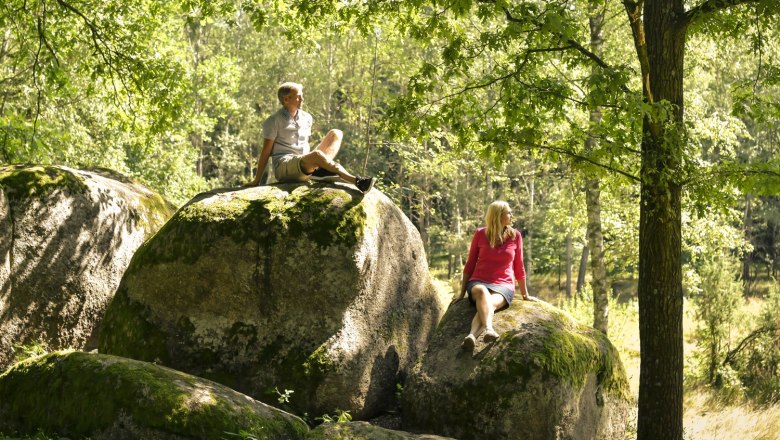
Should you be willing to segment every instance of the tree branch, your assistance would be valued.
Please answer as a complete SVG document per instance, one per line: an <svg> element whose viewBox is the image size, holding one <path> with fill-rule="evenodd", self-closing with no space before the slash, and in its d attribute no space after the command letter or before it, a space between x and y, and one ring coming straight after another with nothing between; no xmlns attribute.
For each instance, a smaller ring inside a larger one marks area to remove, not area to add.
<svg viewBox="0 0 780 440"><path fill-rule="evenodd" d="M529 142L521 142L519 143L515 143L515 146L523 146L536 148L561 154L589 163L596 166L621 175L635 182L640 182L639 178L625 171L612 167L613 166L603 164L585 156L579 155L567 149ZM480 142L496 142L493 140L481 139Z"/></svg>
<svg viewBox="0 0 780 440"><path fill-rule="evenodd" d="M734 357L747 346L747 345L760 336L765 333L775 332L780 331L780 328L775 326L766 326L753 331L740 342L735 349L731 350L724 359L722 363L723 366L730 365L734 361Z"/></svg>
<svg viewBox="0 0 780 440"><path fill-rule="evenodd" d="M567 49L575 49L593 61L602 68L609 69L610 67L607 63L598 56L592 52L587 49L578 42L572 39L563 37L568 45ZM514 17L506 6L503 9L506 15L507 21L518 23L522 23L524 21ZM542 24L536 23L538 27Z"/></svg>
<svg viewBox="0 0 780 440"><path fill-rule="evenodd" d="M706 18L716 12L740 5L752 3L758 3L762 0L706 0L689 10L682 16L680 24L684 30L686 28L692 23L698 20Z"/></svg>
<svg viewBox="0 0 780 440"><path fill-rule="evenodd" d="M568 45L561 48L566 50L573 49L579 52L605 70L610 70L613 68L600 57L586 48L577 41L576 40L559 35ZM511 13L508 8L503 7L508 22L522 23L523 21L514 17ZM627 86L624 84L620 86L624 93L629 94L631 93ZM535 25L541 26L540 22Z"/></svg>
<svg viewBox="0 0 780 440"><path fill-rule="evenodd" d="M40 42L43 42L49 52L52 56L57 66L60 66L60 62L55 51L46 37L45 31L46 9L45 2L44 4L43 11L43 15L37 17L37 31Z"/></svg>

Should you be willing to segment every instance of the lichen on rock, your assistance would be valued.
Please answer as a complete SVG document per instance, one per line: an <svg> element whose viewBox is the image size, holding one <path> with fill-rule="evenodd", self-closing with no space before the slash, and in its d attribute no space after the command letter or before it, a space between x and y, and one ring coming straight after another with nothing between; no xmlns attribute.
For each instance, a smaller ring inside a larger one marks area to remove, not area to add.
<svg viewBox="0 0 780 440"><path fill-rule="evenodd" d="M116 173L82 171L60 166L17 166L0 167L0 369L13 361L15 344L43 343L52 348L94 348L97 339L96 330L104 310L135 250L173 214L174 209L158 195L126 178L117 181Z"/></svg>
<svg viewBox="0 0 780 440"><path fill-rule="evenodd" d="M111 356L72 351L63 351L25 360L15 365L0 375L0 432L7 434L33 435L39 432L76 438L113 439L122 438L169 439L213 439L225 437L227 432L237 434L242 431L255 438L289 440L304 438L308 431L306 424L299 418L263 404L219 384L154 364Z"/></svg>
<svg viewBox="0 0 780 440"><path fill-rule="evenodd" d="M502 438L623 439L625 432L625 419L630 407L630 394L627 380L618 352L603 333L578 323L566 313L546 303L517 301L510 308L495 314L495 325L500 334L498 341L486 344L480 337L473 353L462 351L460 344L468 330L475 309L464 301L449 308L441 322L430 345L412 372L404 389L402 404L404 427L463 439Z"/></svg>
<svg viewBox="0 0 780 440"><path fill-rule="evenodd" d="M235 191L223 190L201 194L183 207L163 228L136 253L108 310L101 333L100 351L139 359L159 361L175 368L213 379L274 405L280 392L291 391L289 408L301 414L319 415L340 409L349 411L357 418L369 417L391 404L397 382L423 349L443 311L432 284L419 234L411 223L389 199L376 189L364 195L349 186L337 184L279 184Z"/></svg>

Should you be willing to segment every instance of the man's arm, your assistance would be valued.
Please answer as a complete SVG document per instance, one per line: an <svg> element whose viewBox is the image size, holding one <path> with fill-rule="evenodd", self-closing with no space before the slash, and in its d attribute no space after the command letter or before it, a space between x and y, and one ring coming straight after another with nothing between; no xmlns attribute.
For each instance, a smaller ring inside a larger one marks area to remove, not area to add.
<svg viewBox="0 0 780 440"><path fill-rule="evenodd" d="M264 171L266 167L273 148L274 139L264 139L263 147L257 162L257 168L254 179L246 184L245 186L256 186L260 184L260 180Z"/></svg>

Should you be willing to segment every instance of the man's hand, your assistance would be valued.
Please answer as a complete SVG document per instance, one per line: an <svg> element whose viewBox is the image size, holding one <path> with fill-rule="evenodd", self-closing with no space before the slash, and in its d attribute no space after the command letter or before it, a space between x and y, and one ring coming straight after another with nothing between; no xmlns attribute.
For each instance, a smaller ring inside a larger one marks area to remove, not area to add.
<svg viewBox="0 0 780 440"><path fill-rule="evenodd" d="M259 184L259 179L256 178L242 185L242 187L251 187L258 186Z"/></svg>
<svg viewBox="0 0 780 440"><path fill-rule="evenodd" d="M455 297L453 298L450 304L452 305L464 299L465 295L463 294L459 295L461 296Z"/></svg>

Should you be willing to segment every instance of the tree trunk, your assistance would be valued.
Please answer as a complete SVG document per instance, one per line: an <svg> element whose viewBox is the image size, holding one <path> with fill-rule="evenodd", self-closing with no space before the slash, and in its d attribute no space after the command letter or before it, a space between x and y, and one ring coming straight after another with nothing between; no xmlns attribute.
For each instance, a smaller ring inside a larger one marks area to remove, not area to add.
<svg viewBox="0 0 780 440"><path fill-rule="evenodd" d="M645 0L644 5L625 1L642 70L644 101L656 109L665 102L671 105L669 117L664 120L646 113L643 119L639 248L639 321L641 353L637 440L681 440L683 433L683 365L681 235L681 186L678 180L683 139L683 79L685 32L683 0Z"/></svg>
<svg viewBox="0 0 780 440"><path fill-rule="evenodd" d="M203 34L203 28L200 20L196 18L192 18L187 25L188 36L192 54L193 80L192 91L199 90L200 86L200 75L199 68L202 55L200 51L201 47L201 41ZM200 132L192 132L190 136L191 143L198 149L198 155L196 164L196 172L199 177L204 177L204 158L206 154L202 133ZM199 94L195 93L196 97L194 101L195 105L194 111L198 116L202 111L202 102Z"/></svg>
<svg viewBox="0 0 780 440"><path fill-rule="evenodd" d="M578 273L577 283L576 287L576 291L578 295L582 292L585 282L587 268L588 254L589 250L587 244L583 246Z"/></svg>
<svg viewBox="0 0 780 440"><path fill-rule="evenodd" d="M750 268L752 264L752 252L746 252L743 258L742 265L743 296L749 296L751 292L751 279ZM746 195L744 215L743 225L744 229L744 235L746 242L753 244L752 243L752 202L750 194Z"/></svg>
<svg viewBox="0 0 780 440"><path fill-rule="evenodd" d="M531 174L529 178L528 188L529 200L529 208L528 223L526 226L526 235L523 239L524 255L524 261L526 277L526 284L529 289L531 286L531 277L533 273L533 266L532 262L533 254L533 250L532 246L533 240L534 199L535 197L535 175Z"/></svg>
<svg viewBox="0 0 780 440"><path fill-rule="evenodd" d="M571 229L567 232L566 241L566 281L565 290L567 298L571 298L572 294L572 255L573 251L572 246L572 234Z"/></svg>
<svg viewBox="0 0 780 440"><path fill-rule="evenodd" d="M586 179L585 186L587 214L587 239L591 263L591 283L593 299L593 327L607 334L608 330L608 316L609 312L608 287L604 258L602 226L600 212L600 180L596 177ZM598 0L589 0L589 18L591 51L599 57L603 56L603 35L604 13L603 1ZM602 115L600 107L594 106L590 111L590 129L596 128L601 123ZM598 140L590 135L585 141L585 148L589 153L598 146Z"/></svg>
<svg viewBox="0 0 780 440"><path fill-rule="evenodd" d="M587 229L588 249L590 250L591 284L593 298L594 316L593 327L608 334L609 296L603 247L603 236L601 227L600 206L600 183L598 179L588 179L586 183L586 198L588 221Z"/></svg>

